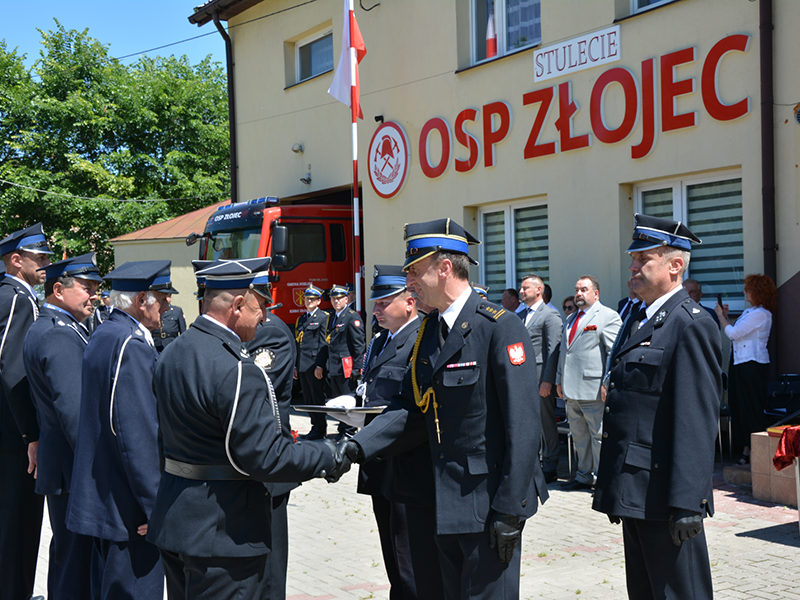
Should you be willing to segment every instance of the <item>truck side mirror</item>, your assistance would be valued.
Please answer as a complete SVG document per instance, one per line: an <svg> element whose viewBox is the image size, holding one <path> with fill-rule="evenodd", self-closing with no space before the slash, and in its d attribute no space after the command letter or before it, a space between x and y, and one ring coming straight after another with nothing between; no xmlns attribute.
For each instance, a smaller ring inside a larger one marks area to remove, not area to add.
<svg viewBox="0 0 800 600"><path fill-rule="evenodd" d="M284 268L287 264L287 259L285 255L281 254L273 254L271 264L271 268Z"/></svg>
<svg viewBox="0 0 800 600"><path fill-rule="evenodd" d="M274 225L272 228L272 250L273 260L278 255L286 254L288 247L288 231L286 226L278 225Z"/></svg>

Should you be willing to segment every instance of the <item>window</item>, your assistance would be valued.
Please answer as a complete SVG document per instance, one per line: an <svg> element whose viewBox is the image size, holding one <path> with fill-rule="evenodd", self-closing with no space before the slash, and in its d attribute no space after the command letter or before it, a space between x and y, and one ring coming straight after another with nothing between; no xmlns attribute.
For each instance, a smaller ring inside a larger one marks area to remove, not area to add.
<svg viewBox="0 0 800 600"><path fill-rule="evenodd" d="M540 0L472 0L471 9L473 64L497 56L501 56L522 48L533 46L541 42L541 25Z"/></svg>
<svg viewBox="0 0 800 600"><path fill-rule="evenodd" d="M546 283L549 279L549 246L547 206L543 204L534 206L516 204L498 208L488 208L481 211L479 221L479 237L482 241L480 248L480 279L483 284L489 286L488 296L491 301L499 303L504 289L511 287L518 288L520 276L531 273L541 276Z"/></svg>
<svg viewBox="0 0 800 600"><path fill-rule="evenodd" d="M259 227L250 229L239 229L230 231L214 233L211 234L211 243L207 246L205 259L212 260L242 258L252 258L257 257L261 231Z"/></svg>
<svg viewBox="0 0 800 600"><path fill-rule="evenodd" d="M325 262L326 254L325 225L313 223L282 223L288 229L288 250L286 254L287 262L286 266L275 269L281 271L288 271L303 263L312 262Z"/></svg>
<svg viewBox="0 0 800 600"><path fill-rule="evenodd" d="M656 6L668 3L674 0L631 0L631 14L633 14L644 11Z"/></svg>
<svg viewBox="0 0 800 600"><path fill-rule="evenodd" d="M744 263L742 211L742 181L740 177L685 180L638 187L635 191L637 212L683 221L703 243L693 245L687 276L702 283L704 297L702 303L712 309L715 304L717 294L721 294L732 310L739 311L744 309L743 289Z"/></svg>
<svg viewBox="0 0 800 600"><path fill-rule="evenodd" d="M330 225L331 249L331 258L333 262L341 262L347 260L346 245L343 225L338 223L334 223Z"/></svg>
<svg viewBox="0 0 800 600"><path fill-rule="evenodd" d="M334 66L333 45L333 37L331 29L301 40L295 44L296 54L296 63L297 83L317 76L323 73L333 70Z"/></svg>

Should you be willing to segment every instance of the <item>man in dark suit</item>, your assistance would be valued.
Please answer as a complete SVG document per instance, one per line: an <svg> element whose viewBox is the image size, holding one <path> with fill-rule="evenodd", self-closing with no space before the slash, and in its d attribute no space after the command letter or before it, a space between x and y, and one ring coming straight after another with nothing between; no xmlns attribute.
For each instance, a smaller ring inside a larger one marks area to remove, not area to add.
<svg viewBox="0 0 800 600"><path fill-rule="evenodd" d="M0 497L0 563L3 573L0 577L0 598L21 599L30 597L33 590L43 511L43 497L35 493L35 472L39 430L36 414L24 365L22 349L26 333L38 316L38 303L33 287L44 282L46 275L40 268L50 264L49 251L41 223L15 232L0 241L0 250L6 273L0 280L0 392Z"/></svg>
<svg viewBox="0 0 800 600"><path fill-rule="evenodd" d="M327 346L320 351L327 360L328 379L333 397L352 394L356 389L364 356L366 344L366 337L363 319L356 311L348 307L348 292L346 286L334 285L329 292L334 311L329 320L327 336ZM339 423L337 441L354 434L357 428Z"/></svg>
<svg viewBox="0 0 800 600"><path fill-rule="evenodd" d="M719 328L720 327L720 323L715 311L707 306L700 304L702 297L703 297L702 284L698 281L692 278L688 278L683 281L683 285L690 297L710 314Z"/></svg>
<svg viewBox="0 0 800 600"><path fill-rule="evenodd" d="M112 282L111 303L114 309L92 335L84 353L80 416L66 526L73 532L94 537L99 559L91 567L101 569L101 575L92 579L101 582L100 599L162 600L164 575L157 548L145 538L160 478L158 426L152 376L158 356L150 332L159 326L161 315L168 309L167 295L178 292L170 285L170 260L128 262L103 277Z"/></svg>
<svg viewBox="0 0 800 600"><path fill-rule="evenodd" d="M297 356L294 377L300 381L304 404L323 406L325 402L324 379L327 355L324 350L327 345L327 336L329 313L319 308L323 291L312 284L304 290L304 303L307 311L298 317L294 331L297 347ZM325 438L327 433L327 422L324 413L309 413L311 420L311 430L301 438L311 440Z"/></svg>
<svg viewBox="0 0 800 600"><path fill-rule="evenodd" d="M380 537L384 562L391 587L390 600L423 599L440 600L442 596L441 572L435 546L433 531L435 525L434 492L428 443L423 443L396 457L370 461L362 465L359 472L358 492L370 495ZM383 330L371 340L365 359L363 377L365 406L385 406L401 389L401 384L409 362L419 326L415 300L406 287L405 274L400 266L376 265L370 298L373 302L373 314ZM413 495L412 506L408 507L402 502L391 501L387 496L396 497L395 490L400 491L402 501Z"/></svg>
<svg viewBox="0 0 800 600"><path fill-rule="evenodd" d="M66 515L73 468L74 450L78 434L81 394L81 374L83 355L90 335L82 323L91 315L100 277L93 252L52 264L42 269L47 275L44 286L46 302L36 321L27 332L23 350L23 355L40 426L37 462L36 493L46 497L52 533L49 552L47 589L49 598L83 600L91 598L92 584L90 568L93 557L93 542L91 537L76 534L66 529Z"/></svg>
<svg viewBox="0 0 800 600"><path fill-rule="evenodd" d="M341 445L350 458L361 461L403 450L426 439L430 444L436 490L436 538L444 584L443 599L485 598L494 600L518 598L520 573L520 539L525 520L535 514L540 499L547 499L546 483L537 457L541 436L538 396L529 394L531 384L537 377L533 350L527 333L518 316L479 298L469 284L468 246L479 242L451 219L444 219L405 226L407 284L410 290L434 310L422 323L401 395L395 396L391 406L351 439Z"/></svg>
<svg viewBox="0 0 800 600"><path fill-rule="evenodd" d="M268 311L256 332L254 339L248 342L246 346L255 363L267 374L273 386L278 405L281 430L285 438L291 438L290 414L294 371L297 351L295 341L290 328L284 323ZM299 486L299 483L264 483L269 495L268 506L271 512L271 550L267 557L266 576L261 600L284 600L286 595L286 583L288 560L288 499L291 491ZM272 304L271 295L267 301Z"/></svg>
<svg viewBox="0 0 800 600"><path fill-rule="evenodd" d="M173 341L180 335L186 331L186 326L185 317L182 308L172 304L171 295L168 295L169 309L162 315L159 327L153 330L152 334L156 350L161 353L166 346Z"/></svg>
<svg viewBox="0 0 800 600"><path fill-rule="evenodd" d="M556 399L551 387L545 396L540 393L548 388L540 388L543 381L543 368L561 343L562 331L562 321L558 311L548 306L543 297L544 282L538 275L530 274L522 278L519 293L521 301L527 306L519 314L529 334L535 353L537 380L531 383L541 398L541 421L542 431L541 450L542 464L546 482L549 483L557 480L557 471L559 451L560 447L556 421Z"/></svg>
<svg viewBox="0 0 800 600"><path fill-rule="evenodd" d="M612 523L622 521L625 550L628 596L633 599L676 598L712 599L713 595L708 553L702 519L713 514L712 478L721 388L721 356L719 331L707 312L691 299L680 283L690 260L691 243L701 242L685 225L669 220L637 214L633 242L629 247L632 288L643 301L643 308L626 322L611 353L610 372L606 377L606 409L601 455L593 508L608 515Z"/></svg>
<svg viewBox="0 0 800 600"><path fill-rule="evenodd" d="M641 301L633 290L632 287L632 283L629 279L627 283L629 291L629 297L619 300L617 312L620 316L621 320L624 322L629 315L634 314L638 311Z"/></svg>
<svg viewBox="0 0 800 600"><path fill-rule="evenodd" d="M282 413L272 380L265 369L272 357L262 351L254 361L244 345L255 337L259 322L264 321L269 281L269 258L217 261L196 274L205 279L203 314L160 357L152 382L158 398L159 427L162 434L164 467L147 537L160 548L170 600L189 598L264 598L271 538L269 496L265 495L264 482L297 482L348 468L336 462L336 449L331 441L294 443L282 426ZM275 381L287 382L284 374Z"/></svg>

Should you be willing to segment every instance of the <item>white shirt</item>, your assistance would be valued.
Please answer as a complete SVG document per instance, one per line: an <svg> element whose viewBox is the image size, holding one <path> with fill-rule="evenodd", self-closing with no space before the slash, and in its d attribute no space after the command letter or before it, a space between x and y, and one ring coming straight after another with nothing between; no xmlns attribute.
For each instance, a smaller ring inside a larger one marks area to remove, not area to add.
<svg viewBox="0 0 800 600"><path fill-rule="evenodd" d="M216 319L212 317L207 314L202 314L201 316L206 319L228 331L238 338L241 342L241 339L239 335L231 329Z"/></svg>
<svg viewBox="0 0 800 600"><path fill-rule="evenodd" d="M458 316L465 305L468 299L473 292L473 288L469 286L444 312L440 313L440 320L444 318L449 330L452 330L454 326Z"/></svg>
<svg viewBox="0 0 800 600"><path fill-rule="evenodd" d="M146 328L135 318L125 311L120 309L119 311L123 313L136 323L137 327L142 333L145 339L150 346L154 348L154 344L151 332Z"/></svg>
<svg viewBox="0 0 800 600"><path fill-rule="evenodd" d="M524 324L527 326L530 320L536 311L541 307L543 303L543 299L542 298L531 306L526 308L530 309L525 319Z"/></svg>
<svg viewBox="0 0 800 600"><path fill-rule="evenodd" d="M752 307L745 310L733 325L725 326L725 333L732 343L734 356L734 365L752 361L767 365L770 361L767 346L772 323L772 314L763 307Z"/></svg>

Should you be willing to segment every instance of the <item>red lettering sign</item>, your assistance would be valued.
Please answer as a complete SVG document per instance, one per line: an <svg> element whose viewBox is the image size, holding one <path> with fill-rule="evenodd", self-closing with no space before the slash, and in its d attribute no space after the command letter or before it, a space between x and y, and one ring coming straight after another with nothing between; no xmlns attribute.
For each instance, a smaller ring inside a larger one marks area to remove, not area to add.
<svg viewBox="0 0 800 600"><path fill-rule="evenodd" d="M694 93L694 78L675 80L675 70L677 66L694 62L696 55L696 50L694 46L664 55L660 59L662 130L666 132L695 126L697 122L697 115L695 111L681 114L677 112L676 100L678 96Z"/></svg>
<svg viewBox="0 0 800 600"><path fill-rule="evenodd" d="M557 152L557 142L552 142L541 144L537 144L545 121L549 113L551 107L554 94L554 88L550 87L523 94L523 105L527 105L540 103L540 107L538 111L524 150L524 157L525 159L554 154Z"/></svg>
<svg viewBox="0 0 800 600"><path fill-rule="evenodd" d="M483 106L483 130L484 154L484 167L492 167L495 163L495 150L494 146L505 139L510 130L511 124L511 110L509 105L504 102L494 102ZM499 123L496 130L493 128L494 122L494 115L498 116Z"/></svg>
<svg viewBox="0 0 800 600"><path fill-rule="evenodd" d="M737 119L747 114L750 110L750 100L746 98L732 105L723 104L720 96L718 81L720 65L724 56L728 53L734 51L747 52L749 45L749 36L739 34L729 36L716 43L707 56L703 67L701 79L701 89L705 108L711 117L717 120L726 121Z"/></svg>
<svg viewBox="0 0 800 600"><path fill-rule="evenodd" d="M572 117L579 109L577 103L571 100L571 82L559 83L559 118L554 123L560 134L560 146L562 152L583 148L591 146L591 142L589 133L577 136L573 136L572 124Z"/></svg>
<svg viewBox="0 0 800 600"><path fill-rule="evenodd" d="M636 123L638 111L638 99L635 78L631 72L623 68L612 68L600 75L592 90L590 105L590 114L593 134L603 143L612 144L622 141L631 133ZM620 125L615 129L611 129L605 124L603 103L606 89L612 83L619 83L624 91L625 107L623 119Z"/></svg>
<svg viewBox="0 0 800 600"><path fill-rule="evenodd" d="M419 147L420 165L423 172L428 178L437 178L444 174L449 163L451 146L451 138L448 124L443 118L435 117L426 122L421 131L419 141ZM429 137L432 130L435 130L439 132L441 144L441 155L438 165L431 165L429 159Z"/></svg>
<svg viewBox="0 0 800 600"><path fill-rule="evenodd" d="M633 159L638 159L646 157L653 149L657 135L655 110L655 59L649 59L642 62L642 109L643 133L641 142L631 148L631 154Z"/></svg>
<svg viewBox="0 0 800 600"><path fill-rule="evenodd" d="M455 128L455 134L457 141L469 151L469 157L465 160L455 159L455 168L457 172L467 172L473 169L477 165L480 154L480 146L477 138L467 132L465 126L467 121L476 121L478 113L476 109L469 108L460 112L456 119Z"/></svg>

